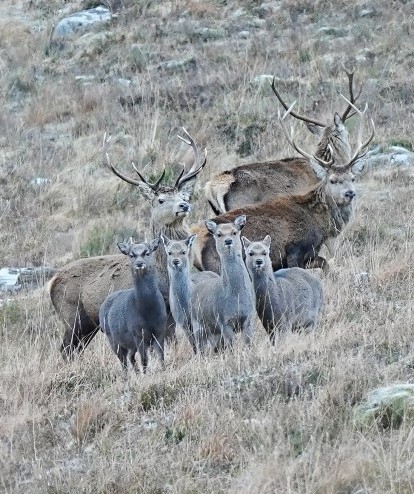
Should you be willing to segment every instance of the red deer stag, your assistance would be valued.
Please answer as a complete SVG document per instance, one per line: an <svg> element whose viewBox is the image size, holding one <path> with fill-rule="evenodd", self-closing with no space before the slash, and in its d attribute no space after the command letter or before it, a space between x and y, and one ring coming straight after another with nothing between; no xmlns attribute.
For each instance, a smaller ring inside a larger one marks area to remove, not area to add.
<svg viewBox="0 0 414 494"><path fill-rule="evenodd" d="M349 98L349 104L341 116L335 112L333 124L325 123L291 111L290 114L297 119L306 123L311 132L316 133L320 138L316 148L315 159L288 158L274 161L257 162L241 165L219 174L208 181L205 186L205 195L216 215L247 205L265 201L277 197L281 197L298 193L304 189L315 184L328 173L332 173L336 181L340 180L349 182L352 178L350 167L344 166L351 161L351 147L349 143L349 136L344 124L355 112L352 107L361 94L361 88L354 95L354 71L345 70L348 78ZM272 88L277 98L287 112L288 107L276 88L275 79L273 79ZM323 163L329 163L335 164L337 169L327 170Z"/></svg>
<svg viewBox="0 0 414 494"><path fill-rule="evenodd" d="M80 259L72 262L58 272L49 283L49 290L52 303L66 328L61 348L62 356L71 357L76 350L81 351L88 345L99 329L99 308L109 293L116 290L131 288L130 268L128 258L121 254ZM177 136L193 148L195 158L190 170L183 169L173 186L160 185L166 169L154 184L149 183L133 164L139 180L127 177L113 166L110 162L107 150L109 139L104 138L103 154L105 163L113 173L126 182L137 187L150 204L151 212L148 235L155 238L163 234L172 239L184 239L188 237L189 231L186 221L191 209L189 201L196 177L206 164L206 157L202 158L194 141L187 131L183 129L187 138ZM158 249L155 254L155 263L158 273L160 290L166 300L169 319L167 333L172 335L175 324L170 312L168 303L169 283L164 249Z"/></svg>
<svg viewBox="0 0 414 494"><path fill-rule="evenodd" d="M352 203L355 193L352 185L341 177L364 155L375 134L374 124L371 119L372 130L368 139L362 144L363 113L354 107L361 117L358 148L347 163L340 166L323 160L315 155L311 156L300 148L288 134L280 117L280 122L289 142L297 151L308 159L315 160L331 173L325 172L323 179L310 187L305 193L283 197L277 197L262 203L248 205L217 216L213 220L218 224L231 222L240 215L246 215L248 220L245 229L245 235L254 238L261 238L269 234L274 238L270 251L273 271L285 267L319 267L327 270L328 265L325 259L318 255L322 244L330 244L340 233L349 220L352 212ZM191 230L198 235L194 251L194 264L198 269L219 272L220 262L211 237L203 226L197 226ZM292 110L290 108L283 118Z"/></svg>

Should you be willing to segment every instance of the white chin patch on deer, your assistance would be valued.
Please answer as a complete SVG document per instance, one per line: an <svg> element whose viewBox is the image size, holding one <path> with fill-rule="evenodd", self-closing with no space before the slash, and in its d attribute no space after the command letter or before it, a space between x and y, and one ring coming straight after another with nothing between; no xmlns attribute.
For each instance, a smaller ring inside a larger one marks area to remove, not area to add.
<svg viewBox="0 0 414 494"><path fill-rule="evenodd" d="M180 211L175 213L176 217L183 217L188 215L189 213L189 211Z"/></svg>

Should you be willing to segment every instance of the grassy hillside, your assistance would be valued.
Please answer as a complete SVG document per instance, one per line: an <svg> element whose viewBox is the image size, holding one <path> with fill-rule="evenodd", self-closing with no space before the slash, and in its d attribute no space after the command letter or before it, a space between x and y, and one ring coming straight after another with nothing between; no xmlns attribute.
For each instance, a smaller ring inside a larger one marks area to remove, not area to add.
<svg viewBox="0 0 414 494"><path fill-rule="evenodd" d="M354 409L370 389L390 383L412 381L414 359L413 342L414 172L408 167L387 166L366 171L358 182L356 214L345 235L329 276L323 279L327 302L321 327L312 336L291 335L273 349L259 324L252 350L239 345L233 353L201 359L194 358L184 337L176 349L167 349L167 372L162 372L154 358L148 375L121 381L119 364L100 334L83 357L64 365L57 351L63 331L42 289L0 309L0 490L9 493L181 493L408 493L414 491L413 463L414 437L411 422L359 429L354 423ZM111 2L117 16L108 24L63 43L51 37L52 26L66 14L98 4L90 1L1 1L0 6L0 265L62 265L76 257L114 252L116 242L146 228L148 207L135 189L121 182L102 166L100 148L104 132L112 133L111 161L128 173L133 159L151 178L167 164L171 181L189 152L175 136L183 125L208 152L208 165L201 175L191 221L211 216L200 189L211 174L241 162L292 155L277 123L278 104L266 81L262 85L256 76L274 73L287 100L296 101L299 109L327 122L346 105L338 94L347 90L342 65L357 67L356 81L364 84L361 101L367 101L377 129L374 146L402 145L412 149L414 98L413 1L344 2L316 1L131 1ZM297 124L296 135L305 149L312 149L316 138ZM350 122L351 142L356 142L356 122ZM50 181L40 186L30 182L39 176Z"/></svg>

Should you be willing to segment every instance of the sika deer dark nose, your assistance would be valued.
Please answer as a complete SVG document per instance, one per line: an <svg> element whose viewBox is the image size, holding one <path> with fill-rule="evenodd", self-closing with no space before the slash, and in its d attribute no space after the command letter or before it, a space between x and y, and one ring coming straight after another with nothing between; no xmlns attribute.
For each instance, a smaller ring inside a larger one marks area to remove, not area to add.
<svg viewBox="0 0 414 494"><path fill-rule="evenodd" d="M350 190L348 190L345 194L345 196L351 200L356 196L354 195L356 195L354 191Z"/></svg>
<svg viewBox="0 0 414 494"><path fill-rule="evenodd" d="M225 239L224 244L227 246L229 246L233 244L233 240L229 238L227 239Z"/></svg>

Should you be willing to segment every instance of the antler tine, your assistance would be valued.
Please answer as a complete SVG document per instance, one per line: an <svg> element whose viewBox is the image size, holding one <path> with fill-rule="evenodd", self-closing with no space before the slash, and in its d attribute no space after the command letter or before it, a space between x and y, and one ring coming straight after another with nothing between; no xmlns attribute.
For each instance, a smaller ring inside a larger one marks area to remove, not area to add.
<svg viewBox="0 0 414 494"><path fill-rule="evenodd" d="M192 171L199 160L200 156L200 153L198 148L194 140L188 132L183 126L182 128L183 132L184 132L188 139L185 138L179 135L176 136L188 145L190 145L193 150L194 154L194 161L192 166L189 171L190 172Z"/></svg>
<svg viewBox="0 0 414 494"><path fill-rule="evenodd" d="M110 139L111 141L111 136L107 137L107 133L105 132L103 140L102 150L103 154L104 162L109 169L116 175L124 181L132 185L139 186L139 182L136 181L124 175L119 171L111 164L108 152L109 145Z"/></svg>
<svg viewBox="0 0 414 494"><path fill-rule="evenodd" d="M372 118L370 120L372 130L370 135L366 141L362 143L363 117L366 113L368 108L368 104L366 104L364 110L362 111L355 106L354 104L341 94L340 96L347 102L350 107L354 109L355 113L359 113L361 120L358 132L358 147L351 159L342 169L349 169L357 160L361 158L365 155L367 151L367 147L375 136L375 126L374 122Z"/></svg>
<svg viewBox="0 0 414 494"><path fill-rule="evenodd" d="M318 162L322 167L327 168L331 167L333 163L333 159L327 162L316 156L306 152L297 145L293 138L293 135L289 135L289 134L285 126L283 121L287 115L291 114L292 109L296 102L296 100L287 110L283 117L280 116L280 110L278 113L278 118L281 125L282 129L289 144L300 154L304 157L310 160L314 160ZM332 150L331 153L332 156Z"/></svg>
<svg viewBox="0 0 414 494"><path fill-rule="evenodd" d="M357 100L360 96L362 91L362 82L359 88L358 94L355 97L354 94L353 82L355 70L354 66L351 70L347 70L344 64L342 64L343 70L347 74L348 80L348 86L351 104L348 105L341 117L342 121L344 122L356 114L355 111L351 113L352 106Z"/></svg>
<svg viewBox="0 0 414 494"><path fill-rule="evenodd" d="M204 153L204 158L203 162L196 168L194 169L194 165L191 170L184 175L183 176L184 170L184 168L179 178L177 181L175 186L176 188L180 188L183 184L191 179L197 175L203 169L206 164L207 160L207 151L205 148Z"/></svg>
<svg viewBox="0 0 414 494"><path fill-rule="evenodd" d="M325 123L323 123L314 119L304 116L292 111L288 112L295 118L296 118L307 123L315 124L316 125L320 127L325 127L328 125ZM281 104L286 111L290 111L288 106L282 98L280 94L277 90L275 84L275 75L272 80L271 86L273 91ZM293 106L292 104L290 108L294 107Z"/></svg>
<svg viewBox="0 0 414 494"><path fill-rule="evenodd" d="M155 192L158 190L159 186L165 175L166 171L165 166L163 167L163 171L158 179L154 184L150 184L143 176L139 171L136 166L134 162L131 162L133 168L143 182L151 188Z"/></svg>
<svg viewBox="0 0 414 494"><path fill-rule="evenodd" d="M187 138L178 135L176 136L192 148L194 153L194 161L190 169L186 173L185 166L181 172L175 183L175 187L178 188L182 186L186 182L196 176L201 170L205 166L207 158L207 151L205 150L204 158L203 162L199 165L200 157L200 153L198 148L194 140L187 130L183 126L182 129L185 134Z"/></svg>

